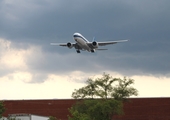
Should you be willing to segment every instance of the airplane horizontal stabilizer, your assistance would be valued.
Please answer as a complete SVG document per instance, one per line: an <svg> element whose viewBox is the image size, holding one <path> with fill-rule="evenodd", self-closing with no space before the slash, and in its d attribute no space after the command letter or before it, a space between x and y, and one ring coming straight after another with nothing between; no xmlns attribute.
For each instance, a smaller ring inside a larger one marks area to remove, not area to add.
<svg viewBox="0 0 170 120"><path fill-rule="evenodd" d="M60 45L57 43L50 43L50 45Z"/></svg>
<svg viewBox="0 0 170 120"><path fill-rule="evenodd" d="M96 50L109 50L107 49L101 49L97 48Z"/></svg>

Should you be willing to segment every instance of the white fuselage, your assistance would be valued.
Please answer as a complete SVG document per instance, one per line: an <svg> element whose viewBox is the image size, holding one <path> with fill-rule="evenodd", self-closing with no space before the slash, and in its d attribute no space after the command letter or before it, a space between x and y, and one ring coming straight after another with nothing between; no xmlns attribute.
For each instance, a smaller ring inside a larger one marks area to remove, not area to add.
<svg viewBox="0 0 170 120"><path fill-rule="evenodd" d="M88 46L87 42L88 44L89 41L79 33L74 33L73 36L74 39L79 46L84 50L86 50L90 52L91 50L92 49Z"/></svg>

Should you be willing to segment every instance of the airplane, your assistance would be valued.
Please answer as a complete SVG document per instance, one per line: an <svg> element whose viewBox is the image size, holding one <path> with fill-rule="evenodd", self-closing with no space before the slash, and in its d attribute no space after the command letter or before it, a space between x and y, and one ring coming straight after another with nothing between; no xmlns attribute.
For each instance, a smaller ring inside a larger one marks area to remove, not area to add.
<svg viewBox="0 0 170 120"><path fill-rule="evenodd" d="M66 47L70 48L70 49L74 47L76 49L77 53L80 53L80 50L85 51L87 51L93 53L96 51L94 50L108 50L106 49L101 49L97 47L102 46L113 44L115 44L121 42L125 42L129 40L122 40L114 41L98 42L94 40L94 37L93 40L94 41L90 42L84 37L84 36L79 33L74 33L73 36L74 41L75 39L75 43L69 43L71 42L65 43L49 43L52 45L57 45Z"/></svg>

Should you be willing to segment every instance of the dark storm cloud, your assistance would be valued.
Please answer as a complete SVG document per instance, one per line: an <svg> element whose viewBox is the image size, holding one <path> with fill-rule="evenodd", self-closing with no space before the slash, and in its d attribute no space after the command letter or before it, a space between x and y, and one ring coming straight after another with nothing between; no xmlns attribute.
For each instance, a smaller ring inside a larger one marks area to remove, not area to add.
<svg viewBox="0 0 170 120"><path fill-rule="evenodd" d="M111 70L119 72L126 75L143 74L152 74L156 75L158 74L167 75L170 71L170 65L168 61L170 61L169 53L170 38L169 34L170 28L170 18L169 14L170 6L170 1L166 0L158 1L160 0L137 0L131 0L127 1L121 0L110 0L106 2L101 0L85 1L74 0L70 1L53 0L53 1L40 0L22 1L17 0L14 2L6 2L5 0L0 2L1 10L0 14L2 19L0 21L0 37L10 39L13 43L14 46L21 48L27 48L26 44L34 44L42 46L44 57L43 61L39 62L37 57L34 59L29 58L27 62L30 68L35 71L44 73L42 74L67 72L77 70L88 72ZM97 53L93 54L82 52L82 55L77 55L74 49L70 50L66 48L58 47L49 45L50 42L65 42L69 41L73 43L72 36L73 32L81 32L87 39L92 40L93 36L95 36L97 41L124 39L131 39L127 42L118 44L112 46L108 46L109 50L107 51L97 51Z"/></svg>

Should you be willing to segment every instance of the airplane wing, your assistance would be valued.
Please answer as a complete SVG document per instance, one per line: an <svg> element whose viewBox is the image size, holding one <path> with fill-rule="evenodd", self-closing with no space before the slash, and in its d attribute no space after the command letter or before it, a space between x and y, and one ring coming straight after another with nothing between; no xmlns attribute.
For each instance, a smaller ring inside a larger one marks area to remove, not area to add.
<svg viewBox="0 0 170 120"><path fill-rule="evenodd" d="M103 46L111 44L115 44L121 42L125 42L129 40L119 40L117 41L111 41L101 42L97 42L99 46Z"/></svg>
<svg viewBox="0 0 170 120"><path fill-rule="evenodd" d="M56 45L70 48L75 47L73 48L78 49L82 50L82 48L76 43L50 43L50 45Z"/></svg>
<svg viewBox="0 0 170 120"><path fill-rule="evenodd" d="M50 45L54 45L63 46L67 46L67 43L50 43Z"/></svg>
<svg viewBox="0 0 170 120"><path fill-rule="evenodd" d="M75 47L76 43L50 43L50 45L56 45L61 46L68 47L68 44L70 44L70 46Z"/></svg>

